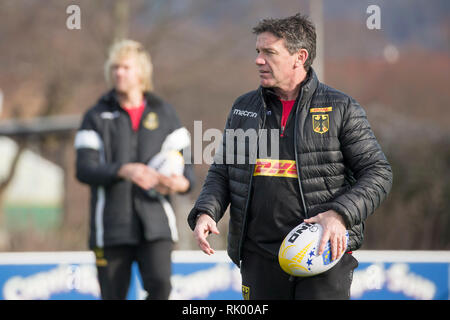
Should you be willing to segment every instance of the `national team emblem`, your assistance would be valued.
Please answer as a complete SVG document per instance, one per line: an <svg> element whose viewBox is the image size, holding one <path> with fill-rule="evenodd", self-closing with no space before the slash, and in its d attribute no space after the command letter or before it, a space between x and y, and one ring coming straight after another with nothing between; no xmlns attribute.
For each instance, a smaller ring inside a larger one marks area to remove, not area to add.
<svg viewBox="0 0 450 320"><path fill-rule="evenodd" d="M156 113L154 112L150 112L146 117L143 122L143 126L149 130L153 130L157 128L158 128L159 124L158 117Z"/></svg>
<svg viewBox="0 0 450 320"><path fill-rule="evenodd" d="M322 134L328 131L329 129L329 115L327 114L313 114L312 117L313 124L313 128L314 132L316 132Z"/></svg>
<svg viewBox="0 0 450 320"><path fill-rule="evenodd" d="M104 252L103 248L96 247L94 250L95 255L96 259L96 263L97 267L104 267L108 265L108 263L104 256Z"/></svg>
<svg viewBox="0 0 450 320"><path fill-rule="evenodd" d="M242 285L242 295L244 300L249 300L250 296L250 288L247 286Z"/></svg>

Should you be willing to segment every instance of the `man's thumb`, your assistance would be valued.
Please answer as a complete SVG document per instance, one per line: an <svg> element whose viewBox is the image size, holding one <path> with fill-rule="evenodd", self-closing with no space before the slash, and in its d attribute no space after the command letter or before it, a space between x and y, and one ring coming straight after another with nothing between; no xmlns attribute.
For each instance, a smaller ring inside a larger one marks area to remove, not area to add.
<svg viewBox="0 0 450 320"><path fill-rule="evenodd" d="M220 234L220 233L215 224L211 224L210 227L210 231L215 234Z"/></svg>

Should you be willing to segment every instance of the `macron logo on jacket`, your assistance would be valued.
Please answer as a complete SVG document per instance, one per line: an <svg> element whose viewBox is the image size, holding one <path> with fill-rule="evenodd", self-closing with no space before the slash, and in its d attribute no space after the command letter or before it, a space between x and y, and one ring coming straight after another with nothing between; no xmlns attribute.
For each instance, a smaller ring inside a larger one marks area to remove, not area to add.
<svg viewBox="0 0 450 320"><path fill-rule="evenodd" d="M255 112L247 111L245 110L235 109L233 112L234 115L242 116L246 117L255 118L257 117L257 113Z"/></svg>

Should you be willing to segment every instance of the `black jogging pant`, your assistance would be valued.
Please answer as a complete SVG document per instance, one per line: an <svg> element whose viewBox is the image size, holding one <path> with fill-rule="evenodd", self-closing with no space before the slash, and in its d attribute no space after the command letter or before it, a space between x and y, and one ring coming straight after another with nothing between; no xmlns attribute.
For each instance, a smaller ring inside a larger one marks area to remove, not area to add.
<svg viewBox="0 0 450 320"><path fill-rule="evenodd" d="M170 276L171 278L171 254L173 247L173 242L170 240L143 241L140 245L123 245L106 247L101 250L96 250L97 268L102 300L122 300L126 299L130 282L132 265L134 261L137 261L140 274L142 278L144 288L148 294L147 300L167 300L171 290Z"/></svg>
<svg viewBox="0 0 450 320"><path fill-rule="evenodd" d="M264 257L254 252L244 250L243 258L241 267L242 283L242 292L244 299L255 300L339 300L350 298L350 291L353 275L353 271L358 265L357 260L349 253L345 253L339 262L331 269L321 274L310 277L292 277L282 270L277 260Z"/></svg>

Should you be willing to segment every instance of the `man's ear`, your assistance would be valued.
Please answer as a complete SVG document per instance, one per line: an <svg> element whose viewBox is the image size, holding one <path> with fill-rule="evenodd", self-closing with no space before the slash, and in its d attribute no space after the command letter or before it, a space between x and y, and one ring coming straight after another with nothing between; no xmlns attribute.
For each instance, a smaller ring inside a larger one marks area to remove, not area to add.
<svg viewBox="0 0 450 320"><path fill-rule="evenodd" d="M300 49L296 54L295 68L296 67L300 67L304 65L309 55L308 51L305 49Z"/></svg>

